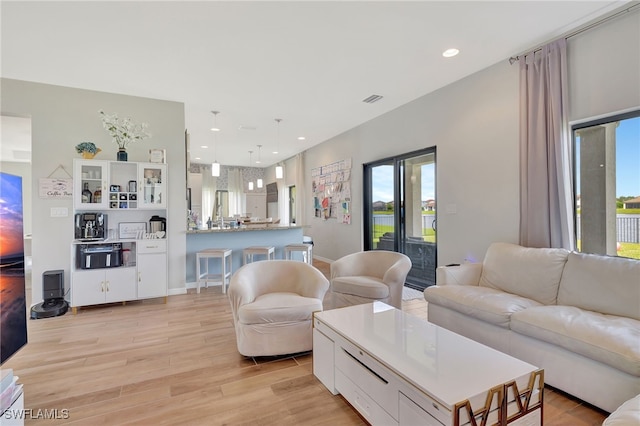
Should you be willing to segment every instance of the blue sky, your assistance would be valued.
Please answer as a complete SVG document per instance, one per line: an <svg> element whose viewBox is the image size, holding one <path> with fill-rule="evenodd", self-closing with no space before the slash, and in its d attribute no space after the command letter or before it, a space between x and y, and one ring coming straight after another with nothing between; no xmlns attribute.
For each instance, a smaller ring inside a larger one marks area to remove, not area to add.
<svg viewBox="0 0 640 426"><path fill-rule="evenodd" d="M640 196L640 116L622 121L616 130L616 197L625 196L631 196L636 197ZM380 166L373 169L373 201L381 201L388 202L393 200L393 166ZM434 172L434 164L423 166L422 179L422 201L435 197L433 176Z"/></svg>
<svg viewBox="0 0 640 426"><path fill-rule="evenodd" d="M616 172L617 176L616 183L616 196L640 196L640 117L635 118L622 121L616 131L616 163L617 168Z"/></svg>

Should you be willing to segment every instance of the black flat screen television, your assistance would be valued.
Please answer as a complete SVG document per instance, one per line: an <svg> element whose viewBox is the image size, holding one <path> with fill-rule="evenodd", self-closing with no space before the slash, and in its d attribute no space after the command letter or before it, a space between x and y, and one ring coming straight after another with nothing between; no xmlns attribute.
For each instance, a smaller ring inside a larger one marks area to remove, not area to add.
<svg viewBox="0 0 640 426"><path fill-rule="evenodd" d="M26 291L25 286L25 268L23 222L22 177L0 172L0 365L6 361L27 343Z"/></svg>

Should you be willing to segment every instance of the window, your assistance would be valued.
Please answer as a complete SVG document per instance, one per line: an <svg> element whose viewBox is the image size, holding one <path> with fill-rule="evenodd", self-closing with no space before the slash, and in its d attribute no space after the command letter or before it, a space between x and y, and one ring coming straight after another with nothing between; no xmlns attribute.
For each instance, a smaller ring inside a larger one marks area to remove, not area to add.
<svg viewBox="0 0 640 426"><path fill-rule="evenodd" d="M640 259L640 110L576 125L572 128L575 151L575 212L577 249L586 253L613 255Z"/></svg>

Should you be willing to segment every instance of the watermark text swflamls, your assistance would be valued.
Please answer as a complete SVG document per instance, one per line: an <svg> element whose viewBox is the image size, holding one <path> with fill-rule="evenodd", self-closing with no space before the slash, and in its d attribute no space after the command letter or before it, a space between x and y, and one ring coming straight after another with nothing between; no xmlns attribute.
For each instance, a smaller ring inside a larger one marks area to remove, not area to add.
<svg viewBox="0 0 640 426"><path fill-rule="evenodd" d="M69 409L8 409L1 415L0 419L11 420L23 420L27 419L36 420L64 420L70 418Z"/></svg>

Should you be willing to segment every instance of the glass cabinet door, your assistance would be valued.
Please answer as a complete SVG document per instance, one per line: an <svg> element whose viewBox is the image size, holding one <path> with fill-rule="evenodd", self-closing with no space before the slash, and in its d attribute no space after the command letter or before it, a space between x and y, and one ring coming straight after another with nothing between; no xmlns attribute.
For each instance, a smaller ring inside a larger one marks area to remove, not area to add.
<svg viewBox="0 0 640 426"><path fill-rule="evenodd" d="M107 208L108 204L108 193L107 189L108 171L108 161L74 159L74 204L76 209L100 209Z"/></svg>
<svg viewBox="0 0 640 426"><path fill-rule="evenodd" d="M138 170L139 175L138 178L139 183L138 208L166 208L166 164L140 163Z"/></svg>

